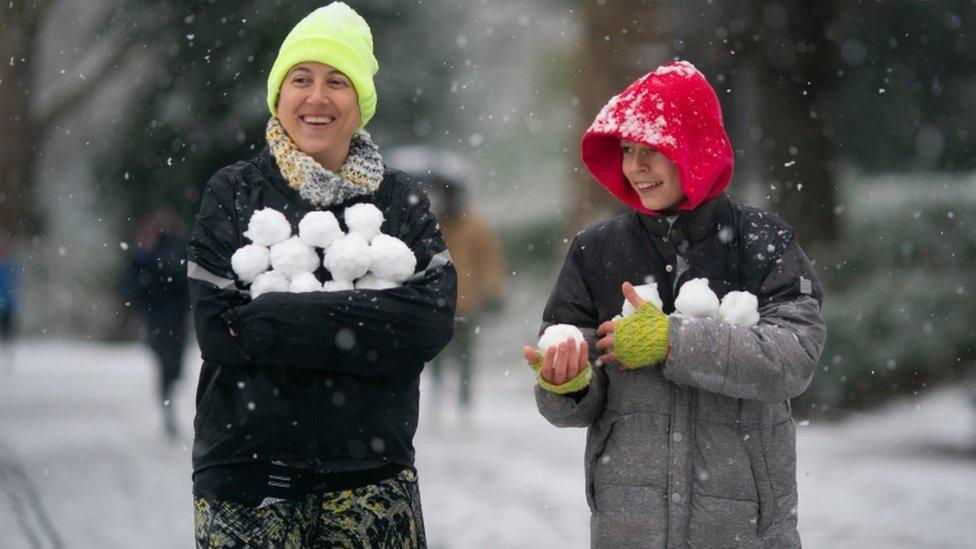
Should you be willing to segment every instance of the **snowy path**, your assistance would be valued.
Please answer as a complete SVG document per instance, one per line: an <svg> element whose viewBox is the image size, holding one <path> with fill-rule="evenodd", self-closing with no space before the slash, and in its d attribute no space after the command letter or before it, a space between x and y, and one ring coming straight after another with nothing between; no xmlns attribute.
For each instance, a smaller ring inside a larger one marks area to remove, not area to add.
<svg viewBox="0 0 976 549"><path fill-rule="evenodd" d="M138 345L109 345L74 342L31 341L21 344L12 376L0 375L0 548L54 547L52 532L67 547L191 547L192 541L188 446L196 365L192 366L175 402L185 434L179 443L168 444L162 435L159 414L150 401L154 382L148 356ZM506 365L511 349L480 352L484 367L477 376L476 405L469 417L452 413L450 399L438 400L424 381L422 424L416 443L429 539L433 548L583 548L588 546L588 514L582 492L582 430L558 430L545 424L533 409L528 372L516 363ZM976 456L969 451L976 437L976 420L965 389L945 389L840 423L800 426L800 518L806 547L976 547ZM535 329L527 324L483 331L485 342L525 337Z"/></svg>

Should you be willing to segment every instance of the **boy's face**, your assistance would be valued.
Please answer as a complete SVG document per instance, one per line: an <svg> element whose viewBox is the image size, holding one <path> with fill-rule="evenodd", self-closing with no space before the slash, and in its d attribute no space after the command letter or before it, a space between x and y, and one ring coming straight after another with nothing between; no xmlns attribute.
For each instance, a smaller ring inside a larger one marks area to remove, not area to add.
<svg viewBox="0 0 976 549"><path fill-rule="evenodd" d="M649 210L658 212L665 215L672 215L678 213L678 208L685 200L685 195L681 187L677 166L655 149L633 141L621 140L621 146L623 155L622 172L639 197L643 206Z"/></svg>

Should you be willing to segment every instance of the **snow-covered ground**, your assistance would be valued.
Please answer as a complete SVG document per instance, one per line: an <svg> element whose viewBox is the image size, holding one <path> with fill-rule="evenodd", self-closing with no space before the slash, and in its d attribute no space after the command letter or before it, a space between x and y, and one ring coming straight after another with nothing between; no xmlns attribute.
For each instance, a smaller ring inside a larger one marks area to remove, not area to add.
<svg viewBox="0 0 976 549"><path fill-rule="evenodd" d="M0 548L53 547L52 534L67 547L188 547L193 546L189 456L190 432L197 360L191 360L188 375L174 402L184 431L178 443L168 442L163 435L160 416L153 402L153 372L148 353L136 344L110 345L85 342L32 340L18 344L13 372L5 375L0 367ZM481 331L480 369L475 379L475 404L469 415L453 410L453 395L435 395L426 377L423 385L421 426L416 441L428 538L433 548L583 548L588 546L588 514L582 490L583 431L550 427L536 413L531 394L531 375L519 361L521 343L534 340L535 318L515 321L507 314L506 323L487 326ZM799 437L800 525L806 547L907 547L976 547L976 424L971 389L942 388L836 423L800 424Z"/></svg>

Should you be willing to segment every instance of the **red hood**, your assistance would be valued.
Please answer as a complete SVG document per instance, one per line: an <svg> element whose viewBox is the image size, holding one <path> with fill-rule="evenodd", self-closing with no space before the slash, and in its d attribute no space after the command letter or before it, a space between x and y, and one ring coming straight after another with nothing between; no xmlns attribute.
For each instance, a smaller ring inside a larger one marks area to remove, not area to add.
<svg viewBox="0 0 976 549"><path fill-rule="evenodd" d="M591 174L619 200L641 213L653 213L642 206L638 196L623 175L620 141L625 138L657 149L677 166L686 200L679 208L683 211L692 210L702 203L720 194L727 186L732 176L734 159L731 144L725 131L718 97L703 75L690 62L674 61L660 67L636 81L606 104L583 136L581 147L582 160Z"/></svg>

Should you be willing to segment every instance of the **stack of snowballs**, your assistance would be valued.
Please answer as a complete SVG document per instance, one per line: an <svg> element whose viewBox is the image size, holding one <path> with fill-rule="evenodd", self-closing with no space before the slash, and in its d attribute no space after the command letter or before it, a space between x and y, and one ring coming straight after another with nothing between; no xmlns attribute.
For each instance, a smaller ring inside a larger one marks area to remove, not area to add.
<svg viewBox="0 0 976 549"><path fill-rule="evenodd" d="M335 214L324 211L309 212L300 220L298 236L292 235L291 225L282 213L270 208L254 211L244 236L253 242L238 249L231 258L232 268L242 282L249 283L252 299L269 292L292 292L337 291L357 289L381 290L400 286L415 272L416 258L408 246L397 238L381 233L381 226L384 220L382 212L372 204L361 203L346 208L343 214L349 233L343 233ZM331 274L332 280L321 283L314 273L320 265L318 249L324 250L321 265Z"/></svg>
<svg viewBox="0 0 976 549"><path fill-rule="evenodd" d="M696 318L710 318L734 325L750 327L759 323L758 300L754 294L746 291L737 291L729 292L720 300L710 288L706 278L695 278L683 284L675 301L675 314ZM565 324L557 324L547 328L538 342L538 347L544 352L549 346L560 343L571 337L579 344L584 340L582 332L574 326ZM650 302L660 309L664 307L655 282L634 287L637 293L644 301ZM613 319L617 320L636 314L636 309L624 298L621 314Z"/></svg>
<svg viewBox="0 0 976 549"><path fill-rule="evenodd" d="M696 318L710 318L730 324L747 327L755 326L759 322L758 301L756 296L746 291L733 291L728 293L720 300L710 288L706 278L695 278L683 284L675 301L675 314ZM634 287L636 292L643 300L651 302L661 310L663 304L655 282ZM637 312L625 298L622 308L620 318L627 317Z"/></svg>
<svg viewBox="0 0 976 549"><path fill-rule="evenodd" d="M707 278L697 278L686 282L681 288L675 303L676 312L688 317L716 319L729 324L745 327L751 327L757 325L760 319L757 296L747 291L733 291L726 294L720 301L715 293L709 288Z"/></svg>

